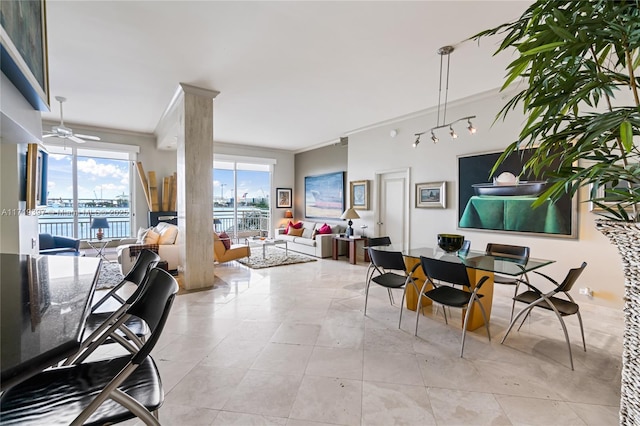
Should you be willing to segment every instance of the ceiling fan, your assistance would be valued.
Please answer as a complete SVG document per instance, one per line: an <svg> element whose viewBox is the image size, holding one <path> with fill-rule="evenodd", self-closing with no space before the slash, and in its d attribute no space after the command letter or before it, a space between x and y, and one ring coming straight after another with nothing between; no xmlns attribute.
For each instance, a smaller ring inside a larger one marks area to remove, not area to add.
<svg viewBox="0 0 640 426"><path fill-rule="evenodd" d="M66 101L66 98L61 96L56 96L55 98L60 104L60 124L58 125L52 126L51 131L43 133L43 138L56 137L63 139L68 139L77 143L83 143L87 140L98 141L101 139L99 137L90 135L76 134L69 128L64 125L63 114L63 108L62 104Z"/></svg>

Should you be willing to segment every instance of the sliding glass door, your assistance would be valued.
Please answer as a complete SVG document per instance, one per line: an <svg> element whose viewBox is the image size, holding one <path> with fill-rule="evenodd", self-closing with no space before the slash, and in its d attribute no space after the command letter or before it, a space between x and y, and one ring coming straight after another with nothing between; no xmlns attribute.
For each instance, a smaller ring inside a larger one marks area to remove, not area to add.
<svg viewBox="0 0 640 426"><path fill-rule="evenodd" d="M268 236L271 225L270 202L272 165L237 161L214 161L214 169L213 173L214 187L213 191L215 228L217 232L226 232L235 242L241 242L245 238L255 236Z"/></svg>

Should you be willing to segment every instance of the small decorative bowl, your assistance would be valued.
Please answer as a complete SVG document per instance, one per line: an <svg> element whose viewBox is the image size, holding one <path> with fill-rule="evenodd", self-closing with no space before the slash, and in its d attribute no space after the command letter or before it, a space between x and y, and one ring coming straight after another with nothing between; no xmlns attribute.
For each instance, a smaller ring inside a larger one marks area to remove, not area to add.
<svg viewBox="0 0 640 426"><path fill-rule="evenodd" d="M450 253L458 251L462 246L464 242L464 236L455 234L438 234L438 246L446 252Z"/></svg>

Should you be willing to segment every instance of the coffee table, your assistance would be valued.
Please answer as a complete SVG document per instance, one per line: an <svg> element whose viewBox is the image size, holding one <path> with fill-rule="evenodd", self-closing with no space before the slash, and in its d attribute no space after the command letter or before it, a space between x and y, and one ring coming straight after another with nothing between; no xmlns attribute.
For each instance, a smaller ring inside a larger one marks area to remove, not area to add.
<svg viewBox="0 0 640 426"><path fill-rule="evenodd" d="M246 238L245 241L248 246L262 246L262 256L264 260L266 257L266 246L274 246L284 244L285 252L285 256L288 256L288 246L286 240L278 239L274 239L264 238L264 239L257 237L250 238Z"/></svg>

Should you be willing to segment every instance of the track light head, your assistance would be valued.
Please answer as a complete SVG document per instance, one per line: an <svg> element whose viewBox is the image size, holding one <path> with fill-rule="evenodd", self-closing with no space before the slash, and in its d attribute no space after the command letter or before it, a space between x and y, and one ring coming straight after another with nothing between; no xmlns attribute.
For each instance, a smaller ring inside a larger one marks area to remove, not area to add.
<svg viewBox="0 0 640 426"><path fill-rule="evenodd" d="M452 139L456 139L458 136L456 132L454 130L451 125L449 127L450 131L449 133Z"/></svg>
<svg viewBox="0 0 640 426"><path fill-rule="evenodd" d="M438 142L439 140L438 138L434 133L432 129L431 134L431 140L432 140L434 144Z"/></svg>
<svg viewBox="0 0 640 426"><path fill-rule="evenodd" d="M468 121L468 126L467 128L470 134L475 134L477 130L473 125L470 120L469 118Z"/></svg>
<svg viewBox="0 0 640 426"><path fill-rule="evenodd" d="M417 136L415 141L412 146L415 148L419 145L420 141L420 138L421 134L416 134L416 136Z"/></svg>

